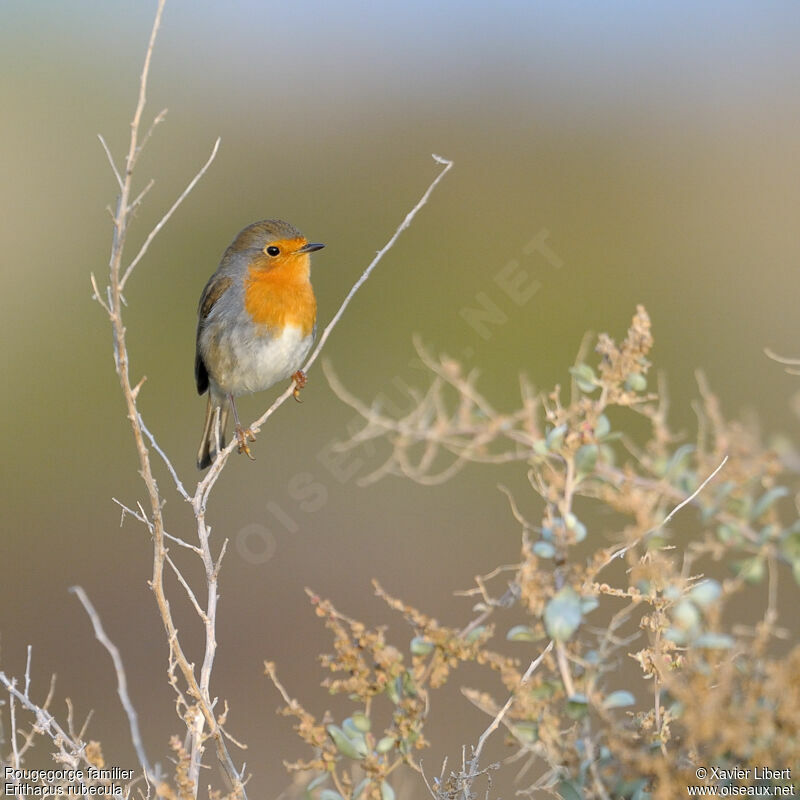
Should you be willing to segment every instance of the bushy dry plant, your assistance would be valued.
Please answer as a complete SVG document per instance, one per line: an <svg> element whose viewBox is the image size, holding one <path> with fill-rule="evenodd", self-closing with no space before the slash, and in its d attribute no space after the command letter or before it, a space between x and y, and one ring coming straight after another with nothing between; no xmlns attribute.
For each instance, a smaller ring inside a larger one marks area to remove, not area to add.
<svg viewBox="0 0 800 800"><path fill-rule="evenodd" d="M463 661L474 661L497 673L505 691L463 688L464 697L487 714L491 721L459 768L426 783L436 800L469 800L478 796L477 779L494 768L516 769L518 792L531 797L665 799L685 796L690 785L757 795L756 787L789 793L800 764L800 647L791 645L778 623L777 598L779 579L796 595L800 571L800 522L797 518L797 477L751 428L724 418L717 400L701 379L697 434L690 443L669 430L665 392L648 390L652 336L648 314L640 306L623 341L599 335L592 359L582 355L571 371L571 388L539 395L523 380L519 409L501 414L478 390L476 372L467 373L450 357L435 358L418 348L433 377L405 418L394 418L350 395L328 366L328 377L339 396L362 414L365 425L344 447L383 441L387 459L366 481L393 474L429 484L444 481L468 464L519 463L542 510L536 521L523 516L521 499L508 494L511 514L522 531L519 563L496 568L465 593L476 598L475 617L459 629L446 627L375 585L377 594L413 628L411 642L388 642L384 630L370 630L312 594L313 605L333 636L333 653L322 656L328 690L349 697L354 707L347 719L318 718L289 696L270 663L266 671L287 700L283 713L296 718L295 728L313 755L286 766L311 775L306 791L319 800L392 800L392 775L404 764L419 771L427 720L435 710L435 692ZM504 765L480 763L485 740L502 725L511 752ZM627 662L638 676L627 688L619 688L619 673ZM742 605L759 610L751 625L737 623Z"/></svg>

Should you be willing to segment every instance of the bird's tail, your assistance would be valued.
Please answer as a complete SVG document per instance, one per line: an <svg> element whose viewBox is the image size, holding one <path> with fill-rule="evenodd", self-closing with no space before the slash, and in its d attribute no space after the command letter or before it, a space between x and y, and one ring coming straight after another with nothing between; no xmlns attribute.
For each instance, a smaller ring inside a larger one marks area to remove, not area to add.
<svg viewBox="0 0 800 800"><path fill-rule="evenodd" d="M198 469L206 469L213 463L219 453L225 446L225 432L228 415L228 404L225 397L217 397L210 391L209 393L203 434L197 458Z"/></svg>

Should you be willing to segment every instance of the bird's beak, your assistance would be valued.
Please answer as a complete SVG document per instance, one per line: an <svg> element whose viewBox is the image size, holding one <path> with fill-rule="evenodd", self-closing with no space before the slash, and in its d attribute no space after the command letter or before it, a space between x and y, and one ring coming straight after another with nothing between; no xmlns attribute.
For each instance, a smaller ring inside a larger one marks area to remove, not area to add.
<svg viewBox="0 0 800 800"><path fill-rule="evenodd" d="M295 251L295 253L301 254L314 252L322 249L325 245L321 243L307 243L307 244Z"/></svg>

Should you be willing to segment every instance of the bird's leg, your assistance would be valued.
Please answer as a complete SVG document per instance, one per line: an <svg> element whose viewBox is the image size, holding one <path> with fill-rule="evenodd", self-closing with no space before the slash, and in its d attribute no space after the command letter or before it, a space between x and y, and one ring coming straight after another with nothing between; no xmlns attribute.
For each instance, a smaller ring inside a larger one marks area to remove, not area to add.
<svg viewBox="0 0 800 800"><path fill-rule="evenodd" d="M255 460L251 453L248 444L248 440L255 443L255 437L253 433L249 428L243 429L239 419L233 395L229 394L230 403L235 425L235 433L238 444L237 453L245 453L251 460Z"/></svg>
<svg viewBox="0 0 800 800"><path fill-rule="evenodd" d="M304 388L307 382L307 378L305 374L302 370L299 370L292 375L292 380L294 381L293 396L297 402L303 402L300 397L300 390Z"/></svg>

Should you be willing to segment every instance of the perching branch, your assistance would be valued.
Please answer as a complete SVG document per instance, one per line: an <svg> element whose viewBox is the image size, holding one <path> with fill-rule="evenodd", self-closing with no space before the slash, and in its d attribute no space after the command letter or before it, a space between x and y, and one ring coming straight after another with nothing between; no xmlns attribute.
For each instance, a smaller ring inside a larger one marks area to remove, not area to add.
<svg viewBox="0 0 800 800"><path fill-rule="evenodd" d="M336 313L323 331L315 347L303 367L303 371L307 371L319 356L328 338L357 291L364 284L380 261L394 245L399 237L410 225L417 214L426 203L434 190L447 173L453 167L453 162L434 154L433 159L444 167L428 187L414 207L410 210L388 241L379 251L347 294ZM232 440L218 455L205 477L199 483L192 502L196 513L202 513L205 509L209 492L215 483L229 456L236 446L236 441ZM293 393L293 387L289 386L255 422L250 425L250 429L256 434L264 423Z"/></svg>

